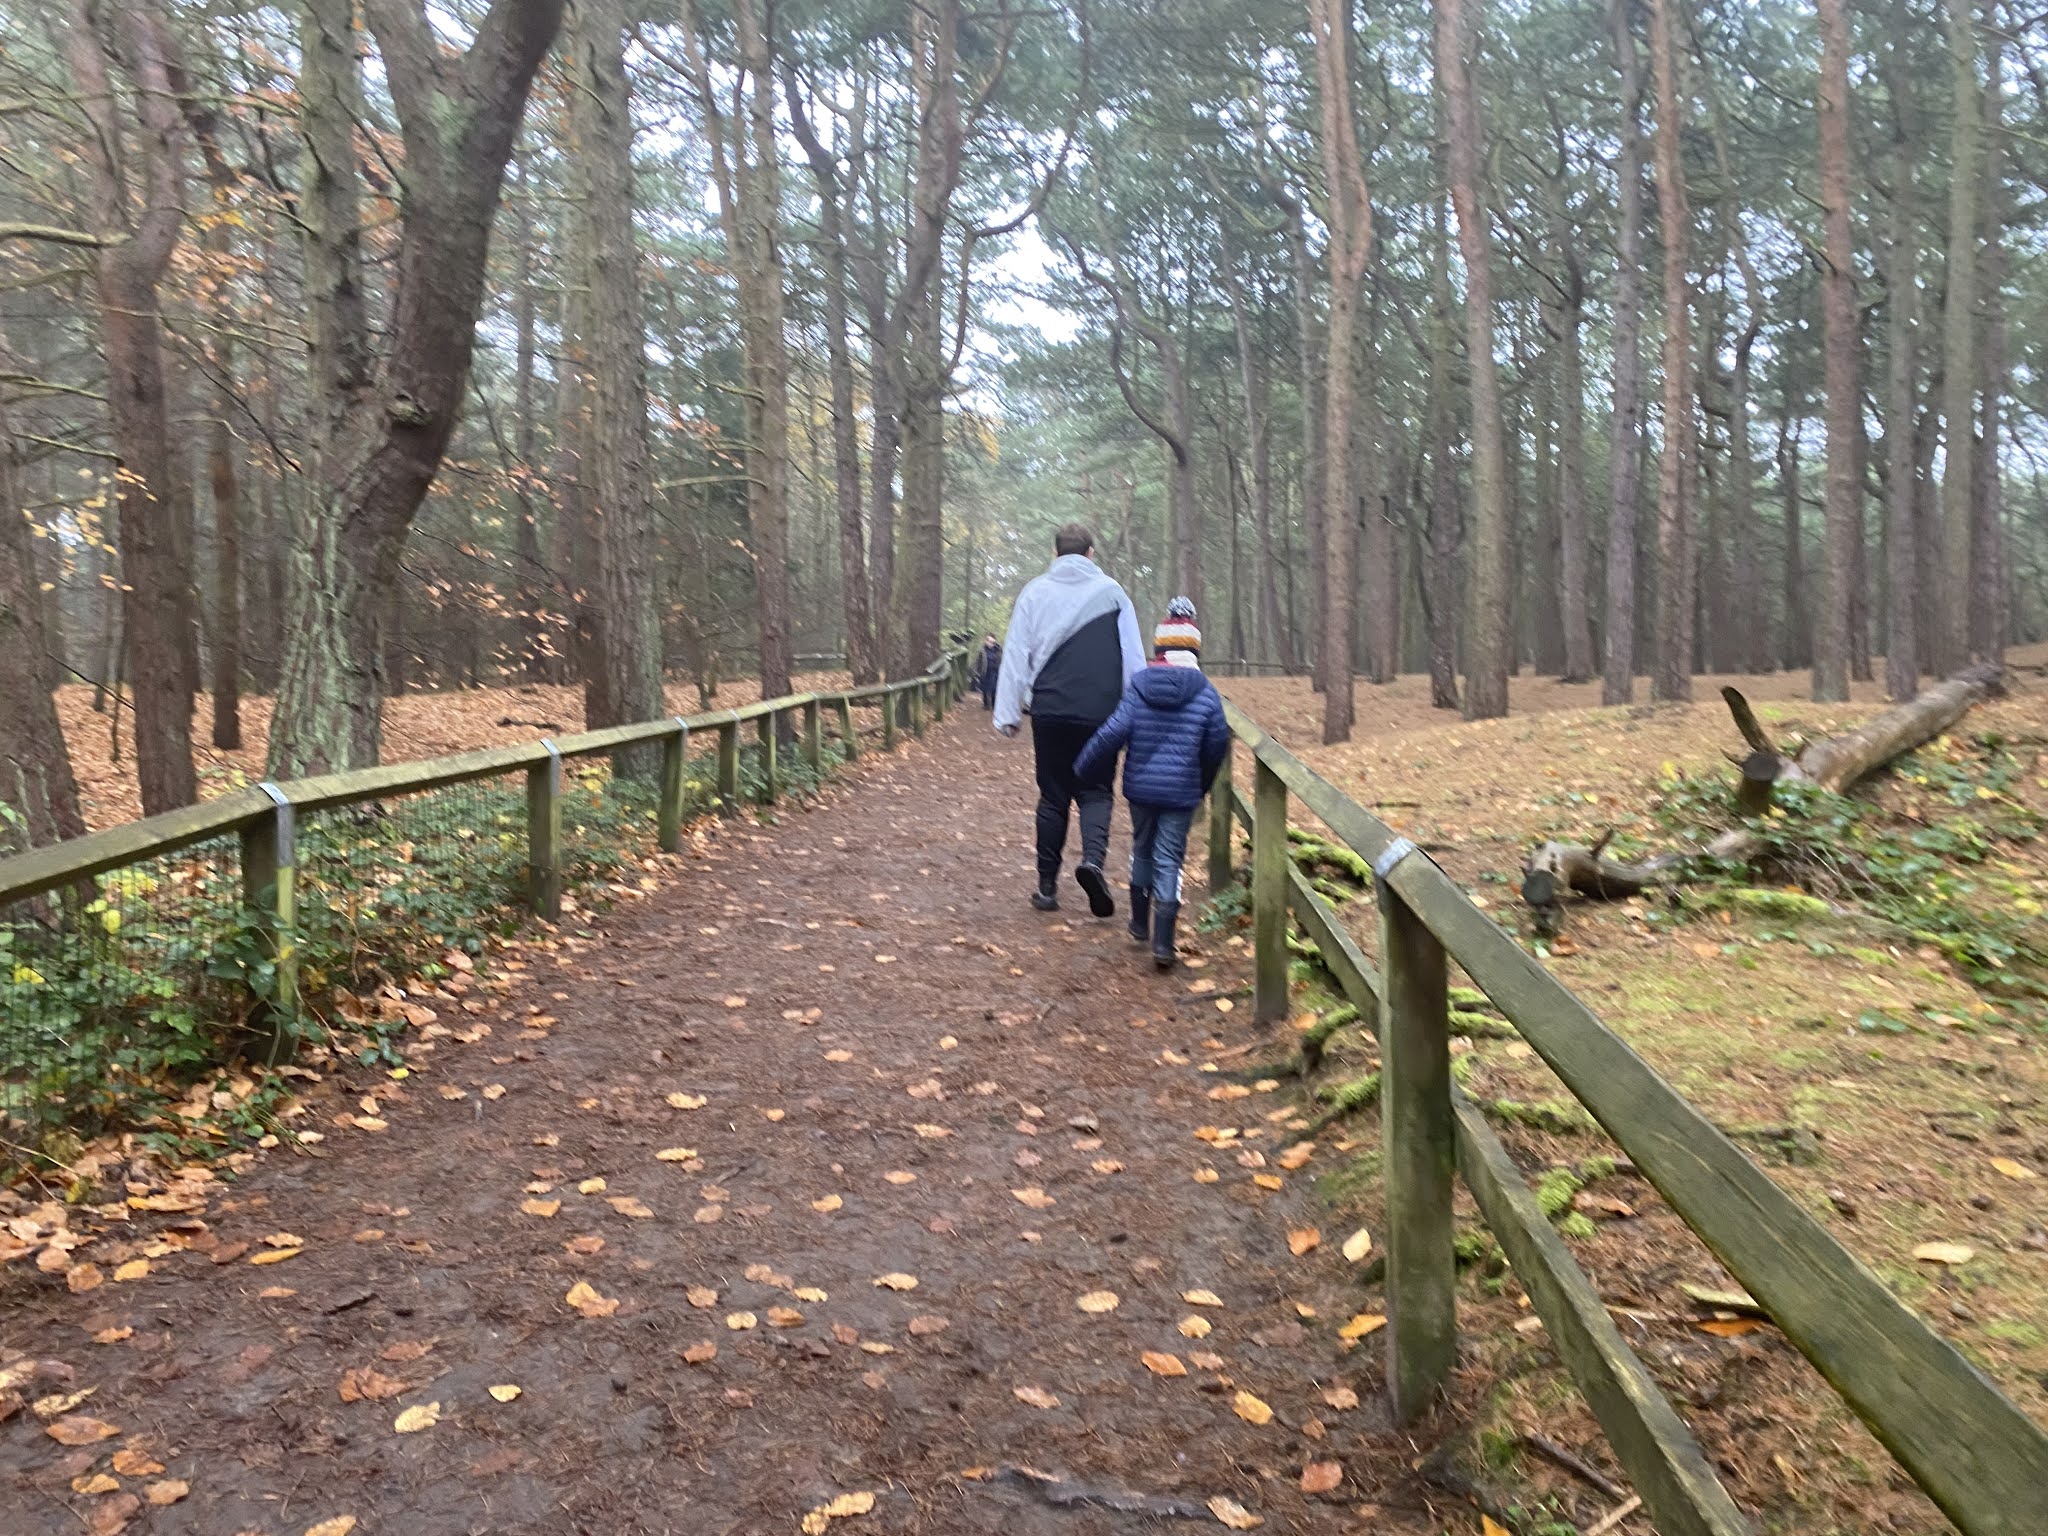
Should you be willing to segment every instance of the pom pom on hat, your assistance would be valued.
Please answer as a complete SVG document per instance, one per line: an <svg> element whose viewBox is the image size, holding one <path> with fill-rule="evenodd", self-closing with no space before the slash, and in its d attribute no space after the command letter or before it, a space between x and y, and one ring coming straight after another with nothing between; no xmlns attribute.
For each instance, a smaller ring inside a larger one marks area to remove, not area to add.
<svg viewBox="0 0 2048 1536"><path fill-rule="evenodd" d="M1201 648L1201 634L1197 624L1197 611L1191 600L1185 596L1177 596L1168 603L1166 619L1155 628L1154 647L1156 652L1183 650L1199 653Z"/></svg>

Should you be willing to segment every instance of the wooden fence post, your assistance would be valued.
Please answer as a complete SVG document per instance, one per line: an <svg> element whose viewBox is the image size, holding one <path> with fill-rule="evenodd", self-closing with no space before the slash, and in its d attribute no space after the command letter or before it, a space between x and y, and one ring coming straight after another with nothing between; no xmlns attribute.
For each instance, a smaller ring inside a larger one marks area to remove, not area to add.
<svg viewBox="0 0 2048 1536"><path fill-rule="evenodd" d="M560 878L559 869L561 757L552 740L541 741L549 756L527 770L528 866L528 899L534 913L551 922L560 920Z"/></svg>
<svg viewBox="0 0 2048 1536"><path fill-rule="evenodd" d="M729 811L737 807L739 795L740 755L737 730L738 720L736 712L731 719L719 725L718 762L718 791L723 807Z"/></svg>
<svg viewBox="0 0 2048 1536"><path fill-rule="evenodd" d="M1208 883L1212 899L1220 894L1232 881L1235 875L1232 844L1234 817L1234 793L1231 755L1226 755L1210 791L1207 832L1208 850Z"/></svg>
<svg viewBox="0 0 2048 1536"><path fill-rule="evenodd" d="M1284 781L1262 760L1257 762L1254 808L1253 871L1255 987L1255 1018L1264 1024L1283 1020L1288 1012L1287 871L1290 857L1287 834L1287 791Z"/></svg>
<svg viewBox="0 0 2048 1536"><path fill-rule="evenodd" d="M244 826L239 837L244 904L261 954L272 967L268 995L259 987L253 1016L268 1037L265 1059L273 1065L285 1055L296 1022L297 974L294 934L295 902L295 818L291 802L277 785L267 780L258 786L273 801L273 812Z"/></svg>
<svg viewBox="0 0 2048 1536"><path fill-rule="evenodd" d="M813 697L803 706L804 726L804 754L813 774L821 778L824 771L822 725L822 711L820 701Z"/></svg>
<svg viewBox="0 0 2048 1536"><path fill-rule="evenodd" d="M837 712L843 755L846 761L851 762L858 758L860 752L858 735L854 723L852 699L843 693L837 700Z"/></svg>
<svg viewBox="0 0 2048 1536"><path fill-rule="evenodd" d="M897 718L901 697L901 693L892 689L883 695L884 712L883 717L883 748L885 752L893 752L897 744L898 725Z"/></svg>
<svg viewBox="0 0 2048 1536"><path fill-rule="evenodd" d="M912 685L909 692L911 728L914 736L923 737L926 727L926 701L927 683L922 678Z"/></svg>
<svg viewBox="0 0 2048 1536"><path fill-rule="evenodd" d="M779 794L779 711L769 710L758 717L757 724L763 783L760 798L761 804L775 804Z"/></svg>
<svg viewBox="0 0 2048 1536"><path fill-rule="evenodd" d="M674 734L664 739L658 817L658 847L665 852L676 852L679 846L685 788L685 773L690 729L681 717L676 717Z"/></svg>
<svg viewBox="0 0 2048 1536"><path fill-rule="evenodd" d="M1455 1271L1452 1194L1455 1148L1448 1027L1447 959L1442 945L1388 883L1396 864L1420 851L1408 839L1397 838L1374 863L1380 917L1383 1182L1386 1214L1387 1379L1396 1422L1408 1424L1427 1411L1455 1364Z"/></svg>

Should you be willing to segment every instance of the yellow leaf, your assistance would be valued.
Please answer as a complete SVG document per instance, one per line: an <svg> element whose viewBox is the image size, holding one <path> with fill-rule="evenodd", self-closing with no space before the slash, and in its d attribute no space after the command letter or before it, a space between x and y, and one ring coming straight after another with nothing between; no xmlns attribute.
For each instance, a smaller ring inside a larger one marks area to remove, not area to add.
<svg viewBox="0 0 2048 1536"><path fill-rule="evenodd" d="M1042 1210L1050 1207L1056 1203L1056 1199L1036 1185L1024 1188L1011 1190L1013 1198L1030 1208L1037 1210Z"/></svg>
<svg viewBox="0 0 2048 1536"><path fill-rule="evenodd" d="M717 1290L703 1286L690 1286L686 1292L686 1297L691 1307L699 1309L709 1309L717 1304L719 1297Z"/></svg>
<svg viewBox="0 0 2048 1536"><path fill-rule="evenodd" d="M120 1475L134 1477L152 1476L165 1470L164 1466L142 1451L131 1447L125 1447L115 1453L112 1460L113 1470Z"/></svg>
<svg viewBox="0 0 2048 1536"><path fill-rule="evenodd" d="M693 1111L704 1107L708 1101L707 1097L702 1095L694 1095L682 1092L667 1094L666 1102L672 1107L682 1110Z"/></svg>
<svg viewBox="0 0 2048 1536"><path fill-rule="evenodd" d="M1345 1410L1354 1409L1359 1406L1360 1400L1355 1390L1347 1386L1340 1386L1327 1387L1321 1394L1326 1405L1335 1410Z"/></svg>
<svg viewBox="0 0 2048 1536"><path fill-rule="evenodd" d="M507 1091L505 1085L498 1083L494 1083L481 1090L482 1097L487 1100L495 1101L502 1098Z"/></svg>
<svg viewBox="0 0 2048 1536"><path fill-rule="evenodd" d="M1214 1168L1204 1167L1196 1170L1192 1176L1195 1182L1203 1184L1213 1184L1219 1181L1220 1175Z"/></svg>
<svg viewBox="0 0 2048 1536"><path fill-rule="evenodd" d="M608 1197L607 1202L616 1212L627 1217L639 1219L651 1218L655 1213L636 1197L626 1196Z"/></svg>
<svg viewBox="0 0 2048 1536"><path fill-rule="evenodd" d="M1290 1170L1298 1169L1303 1166L1312 1158L1315 1148L1313 1142L1299 1142L1285 1149L1277 1156L1277 1161L1281 1167Z"/></svg>
<svg viewBox="0 0 2048 1536"><path fill-rule="evenodd" d="M189 1494L190 1486L187 1481L179 1479L165 1479L146 1485L145 1496L148 1503L154 1506L163 1507L179 1502Z"/></svg>
<svg viewBox="0 0 2048 1536"><path fill-rule="evenodd" d="M1048 1410L1059 1406L1060 1399L1054 1394L1038 1386L1015 1386L1012 1393L1016 1398L1032 1406Z"/></svg>
<svg viewBox="0 0 2048 1536"><path fill-rule="evenodd" d="M71 1485L73 1492L87 1496L94 1496L118 1490L121 1486L118 1479L105 1473L89 1474L82 1474L72 1479Z"/></svg>
<svg viewBox="0 0 2048 1536"><path fill-rule="evenodd" d="M615 1313L619 1305L618 1299L605 1297L587 1282L578 1280L565 1295L566 1304L586 1318L609 1317Z"/></svg>
<svg viewBox="0 0 2048 1536"><path fill-rule="evenodd" d="M1339 1338L1354 1340L1368 1336L1385 1326L1386 1319L1383 1315L1361 1313L1355 1315L1339 1329Z"/></svg>
<svg viewBox="0 0 2048 1536"><path fill-rule="evenodd" d="M134 1281L147 1276L151 1269L148 1258L135 1258L119 1265L114 1272L113 1279L118 1282Z"/></svg>
<svg viewBox="0 0 2048 1536"><path fill-rule="evenodd" d="M513 1383L488 1386L487 1391L494 1400L501 1403L509 1403L521 1395L522 1389Z"/></svg>
<svg viewBox="0 0 2048 1536"><path fill-rule="evenodd" d="M791 1293L796 1299L811 1303L824 1303L829 1299L828 1293L821 1289L809 1286L792 1288Z"/></svg>
<svg viewBox="0 0 2048 1536"><path fill-rule="evenodd" d="M92 1263L81 1263L72 1266L66 1273L67 1288L75 1295L92 1291L104 1283L104 1274ZM54 1254L57 1250L47 1249L45 1255Z"/></svg>
<svg viewBox="0 0 2048 1536"><path fill-rule="evenodd" d="M1192 1314L1179 1321L1178 1331L1182 1336L1194 1339L1206 1338L1212 1331L1212 1326L1207 1319L1199 1315Z"/></svg>
<svg viewBox="0 0 2048 1536"><path fill-rule="evenodd" d="M831 1521L859 1516L871 1512L876 1502L876 1495L868 1490L840 1495L826 1504L816 1507L804 1516L800 1528L805 1536L817 1536L826 1531Z"/></svg>
<svg viewBox="0 0 2048 1536"><path fill-rule="evenodd" d="M604 1177L600 1176L583 1179L577 1186L578 1192L584 1195L588 1195L604 1191L607 1187L607 1183Z"/></svg>
<svg viewBox="0 0 2048 1536"><path fill-rule="evenodd" d="M1208 1501L1208 1508L1220 1523L1233 1530L1252 1530L1264 1524L1263 1519L1252 1514L1240 1504L1225 1495L1217 1495Z"/></svg>
<svg viewBox="0 0 2048 1536"><path fill-rule="evenodd" d="M683 1359L690 1364L704 1364L716 1358L717 1348L715 1342L706 1340L693 1344L682 1352Z"/></svg>
<svg viewBox="0 0 2048 1536"><path fill-rule="evenodd" d="M812 1208L821 1213L830 1213L841 1209L843 1205L843 1200L841 1196L833 1193L812 1201Z"/></svg>
<svg viewBox="0 0 2048 1536"><path fill-rule="evenodd" d="M1278 1191L1284 1187L1284 1179L1278 1175L1267 1173L1258 1173L1253 1175L1253 1182L1257 1187L1270 1191Z"/></svg>
<svg viewBox="0 0 2048 1536"><path fill-rule="evenodd" d="M885 1288L897 1291L908 1291L916 1288L919 1282L915 1276L899 1272L893 1272L876 1278L872 1283L876 1288Z"/></svg>
<svg viewBox="0 0 2048 1536"><path fill-rule="evenodd" d="M441 1404L437 1401L421 1405L415 1405L402 1411L393 1422L394 1431L401 1434L417 1433L432 1427L439 1422Z"/></svg>
<svg viewBox="0 0 2048 1536"><path fill-rule="evenodd" d="M903 1170L895 1170L885 1174L886 1181L894 1185L902 1186L916 1182L917 1175L911 1172Z"/></svg>
<svg viewBox="0 0 2048 1536"><path fill-rule="evenodd" d="M297 1291L293 1288L281 1286L269 1286L258 1292L259 1299L274 1300L288 1298L296 1295Z"/></svg>
<svg viewBox="0 0 2048 1536"><path fill-rule="evenodd" d="M251 1256L248 1262L253 1265L268 1265L282 1262L298 1256L303 1250L299 1248L281 1248L263 1251Z"/></svg>
<svg viewBox="0 0 2048 1536"><path fill-rule="evenodd" d="M1221 1298L1211 1291L1197 1288L1183 1292L1181 1299L1188 1304L1198 1306L1219 1307L1223 1305Z"/></svg>
<svg viewBox="0 0 2048 1536"><path fill-rule="evenodd" d="M1264 1401L1248 1391L1240 1389L1233 1398L1232 1407L1237 1416L1255 1425L1264 1425L1270 1422L1273 1416L1273 1409Z"/></svg>
<svg viewBox="0 0 2048 1536"><path fill-rule="evenodd" d="M757 1327L758 1318L752 1311L740 1311L728 1314L725 1319L726 1326L732 1331L746 1331Z"/></svg>
<svg viewBox="0 0 2048 1536"><path fill-rule="evenodd" d="M771 1326L779 1328L790 1328L801 1326L804 1321L804 1314L797 1309L771 1305L766 1312L766 1318Z"/></svg>
<svg viewBox="0 0 2048 1536"><path fill-rule="evenodd" d="M1098 1159L1091 1164L1092 1170L1101 1175L1111 1175L1124 1171L1125 1165L1120 1161L1113 1159Z"/></svg>
<svg viewBox="0 0 2048 1536"><path fill-rule="evenodd" d="M696 1149L685 1147L673 1147L657 1151L655 1159L667 1162L689 1162L699 1155Z"/></svg>
<svg viewBox="0 0 2048 1536"><path fill-rule="evenodd" d="M2006 1157L1993 1157L1990 1162L1993 1168L2007 1178L2015 1180L2032 1180L2039 1177L2034 1170L2012 1158Z"/></svg>
<svg viewBox="0 0 2048 1536"><path fill-rule="evenodd" d="M561 1200L530 1198L523 1202L520 1208L523 1213L542 1218L553 1217L560 1210Z"/></svg>
<svg viewBox="0 0 2048 1536"><path fill-rule="evenodd" d="M1368 1229L1360 1228L1346 1238L1342 1246L1342 1254L1347 1261L1355 1263L1360 1261L1371 1251L1372 1241Z"/></svg>
<svg viewBox="0 0 2048 1536"><path fill-rule="evenodd" d="M349 1515L343 1515L318 1522L304 1531L303 1536L348 1536L355 1530L357 1523L356 1517Z"/></svg>
<svg viewBox="0 0 2048 1536"><path fill-rule="evenodd" d="M1949 1266L1960 1265L1974 1257L1974 1249L1967 1244L1937 1241L1919 1244L1912 1251L1913 1258L1921 1261Z"/></svg>
<svg viewBox="0 0 2048 1536"><path fill-rule="evenodd" d="M1288 1234L1288 1244L1291 1254L1298 1257L1304 1255L1318 1247L1321 1241L1321 1235L1318 1228L1312 1226L1291 1229Z"/></svg>
<svg viewBox="0 0 2048 1536"><path fill-rule="evenodd" d="M123 1326L116 1328L109 1328L101 1330L93 1335L93 1343L107 1345L121 1342L133 1336L134 1330L132 1326Z"/></svg>
<svg viewBox="0 0 2048 1536"><path fill-rule="evenodd" d="M1120 1299L1116 1293L1106 1290L1099 1290L1083 1294L1077 1300L1077 1308L1084 1312L1094 1314L1106 1313L1114 1310L1118 1307Z"/></svg>
<svg viewBox="0 0 2048 1536"><path fill-rule="evenodd" d="M1141 1361L1150 1372L1163 1377L1181 1377L1187 1374L1186 1366L1177 1355L1168 1352L1146 1351L1141 1354Z"/></svg>

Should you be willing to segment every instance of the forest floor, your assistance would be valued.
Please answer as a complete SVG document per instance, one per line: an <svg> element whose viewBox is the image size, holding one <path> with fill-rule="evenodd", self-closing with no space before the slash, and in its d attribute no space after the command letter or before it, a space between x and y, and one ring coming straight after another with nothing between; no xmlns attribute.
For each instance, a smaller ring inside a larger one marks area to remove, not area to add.
<svg viewBox="0 0 2048 1536"><path fill-rule="evenodd" d="M1822 1223L2041 1422L2048 1422L2048 1032L1966 981L1937 951L1885 934L1846 900L1835 914L1797 921L1725 907L1682 910L1651 900L1575 904L1545 963L1709 1117L1731 1132ZM1530 930L1515 893L1523 856L1545 838L1589 842L1610 826L1645 849L1672 845L1656 807L1677 774L1733 778L1722 751L1740 746L1717 692L1724 680L1742 688L1779 740L1833 734L1882 707L1869 684L1845 707L1808 703L1805 674L1696 680L1696 703L1597 709L1598 690L1518 679L1511 717L1472 724L1429 708L1426 678L1358 690L1359 733L1350 745L1320 746L1320 702L1300 680L1225 681L1225 691L1323 773L1420 843L1510 930ZM1704 1336L1681 1284L1724 1285L1718 1266L1644 1182L1620 1176L1595 1182L1576 1201L1597 1230L1572 1245L1745 1504L1788 1533L1941 1532L1950 1529L1773 1328L1723 1323L1737 1337ZM1515 1435L1584 1425L1585 1412L1542 1339L1495 1331L1474 1362L1491 1383L1479 1438L1506 1478L1532 1465L1514 1452ZM2011 696L1973 710L1954 737L2001 739L2022 770L2000 797L2048 814L2048 646L2015 652ZM1519 1040L1471 1042L1479 1093L1530 1104L1563 1101L1565 1089ZM1880 817L1932 831L1974 814L1912 771L1883 775L1857 794ZM2048 898L2048 839L2003 843L1987 866L2035 922ZM1596 1135L1549 1135L1521 1128L1508 1138L1525 1168L1579 1166L1613 1147ZM1915 1260L1913 1249L1930 1241L1964 1243L1974 1255L1955 1268ZM1377 944L1369 902L1351 924L1368 951ZM1354 1120L1353 1134L1371 1143L1377 1118ZM1968 754L1947 740L1930 750L1937 759ZM1339 1058L1328 1074L1338 1080L1357 1068Z"/></svg>
<svg viewBox="0 0 2048 1536"><path fill-rule="evenodd" d="M50 1359L33 1393L92 1394L0 1425L0 1498L8 1536L120 1530L266 1536L489 1533L788 1532L836 1499L858 1531L1107 1534L1156 1528L1160 1516L1263 1521L1273 1530L1478 1533L1480 1517L1418 1477L1414 1461L1469 1415L1471 1381L1414 1433L1394 1433L1382 1410L1376 1290L1362 1287L1311 1181L1351 1147L1341 1136L1284 1156L1305 1111L1270 1081L1247 1089L1227 1076L1266 1045L1249 1022L1242 937L1213 938L1171 979L1069 889L1063 913L1032 913L1029 748L997 741L972 707L895 756L864 762L809 812L708 824L645 900L517 946L491 967L486 1037L416 1054L404 1075L334 1062L301 1100L319 1145L267 1154L235 1180L130 1185L150 1205L75 1255L95 1270L89 1287L18 1264L0 1271L0 1362Z"/></svg>

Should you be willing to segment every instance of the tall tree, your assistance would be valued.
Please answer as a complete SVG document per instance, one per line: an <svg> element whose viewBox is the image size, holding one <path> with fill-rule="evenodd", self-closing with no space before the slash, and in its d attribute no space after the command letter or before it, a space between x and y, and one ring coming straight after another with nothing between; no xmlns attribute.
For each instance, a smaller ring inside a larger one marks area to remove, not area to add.
<svg viewBox="0 0 2048 1536"><path fill-rule="evenodd" d="M1953 98L1949 172L1950 190L1946 291L1944 300L1941 415L1943 464L1940 492L1938 604L1928 626L1928 661L1935 672L1947 675L1967 663L1971 653L1970 614L1973 526L1975 515L1973 432L1978 363L1978 217L1982 170L1982 99L1978 71L1979 51L1971 0L1944 0L1948 30Z"/></svg>
<svg viewBox="0 0 2048 1536"><path fill-rule="evenodd" d="M1847 125L1849 44L1843 0L1817 0L1822 56L1818 102L1820 182L1824 229L1822 269L1826 411L1823 592L1810 689L1815 701L1845 701L1849 695L1850 632L1856 543L1860 540L1861 496L1861 401L1857 362L1860 340L1855 300L1849 201L1851 188Z"/></svg>
<svg viewBox="0 0 2048 1536"><path fill-rule="evenodd" d="M1434 0L1434 58L1446 111L1449 183L1465 274L1465 338L1471 402L1470 547L1466 595L1466 667L1463 713L1470 720L1508 713L1508 680L1514 659L1509 573L1511 530L1501 408L1494 350L1491 241L1487 209L1479 184L1484 129L1470 71L1474 41L1463 0Z"/></svg>
<svg viewBox="0 0 2048 1536"><path fill-rule="evenodd" d="M356 125L365 119L353 0L302 0L300 124L305 153L299 209L311 330L310 493L291 567L286 655L269 745L269 772L276 777L370 764L378 760L384 690L383 608L397 587L403 542L447 450L466 391L501 185L535 72L559 30L564 0L491 0L465 49L449 48L422 0L363 0L362 12L377 43L404 147L393 287L383 322L372 332Z"/></svg>
<svg viewBox="0 0 2048 1536"><path fill-rule="evenodd" d="M1633 0L1610 0L1609 23L1621 79L1621 150L1617 167L1619 186L1616 227L1617 270L1612 340L1614 369L1609 448L1609 501L1602 703L1610 705L1631 702L1634 696L1636 610L1636 553L1642 470L1642 182L1646 155L1641 118L1645 83L1632 20Z"/></svg>
<svg viewBox="0 0 2048 1536"><path fill-rule="evenodd" d="M1691 697L1694 629L1695 561L1691 516L1694 399L1691 384L1690 301L1687 274L1690 218L1682 155L1682 125L1671 0L1650 0L1652 73L1657 101L1655 144L1658 201L1663 240L1662 436L1657 527L1656 659L1652 678L1652 698L1681 701Z"/></svg>

